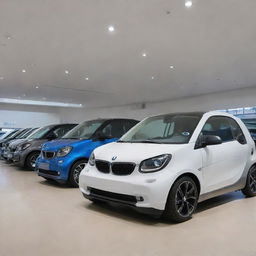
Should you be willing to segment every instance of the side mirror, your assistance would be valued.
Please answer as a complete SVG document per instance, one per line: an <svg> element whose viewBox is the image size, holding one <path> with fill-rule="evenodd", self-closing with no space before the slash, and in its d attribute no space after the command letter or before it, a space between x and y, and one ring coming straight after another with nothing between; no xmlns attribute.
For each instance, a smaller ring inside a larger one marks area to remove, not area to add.
<svg viewBox="0 0 256 256"><path fill-rule="evenodd" d="M202 135L202 137L201 135L197 144L196 143L196 148L200 148L205 147L212 145L215 145L222 144L222 140L219 136L213 135Z"/></svg>

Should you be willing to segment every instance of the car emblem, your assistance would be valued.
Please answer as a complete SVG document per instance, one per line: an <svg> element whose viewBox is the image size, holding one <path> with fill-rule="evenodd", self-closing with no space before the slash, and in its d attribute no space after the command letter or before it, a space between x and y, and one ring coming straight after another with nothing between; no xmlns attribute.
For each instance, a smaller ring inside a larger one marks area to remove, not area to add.
<svg viewBox="0 0 256 256"><path fill-rule="evenodd" d="M117 159L117 156L113 156L112 159L113 161Z"/></svg>

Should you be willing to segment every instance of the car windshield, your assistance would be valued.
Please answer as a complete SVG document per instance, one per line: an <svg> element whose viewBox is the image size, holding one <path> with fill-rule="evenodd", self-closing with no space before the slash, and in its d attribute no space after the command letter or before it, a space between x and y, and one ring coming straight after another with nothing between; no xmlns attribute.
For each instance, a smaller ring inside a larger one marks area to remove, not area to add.
<svg viewBox="0 0 256 256"><path fill-rule="evenodd" d="M66 135L61 138L65 139L89 139L95 132L105 121L106 120L95 120L93 121L86 121L77 126L66 134Z"/></svg>
<svg viewBox="0 0 256 256"><path fill-rule="evenodd" d="M44 137L52 128L52 126L45 126L47 127L43 127L39 129L35 132L31 134L28 138L31 139L40 139Z"/></svg>
<svg viewBox="0 0 256 256"><path fill-rule="evenodd" d="M164 115L152 117L146 119L141 122L133 128L121 138L119 142L142 143L177 144L181 144L188 143L198 123L202 116L197 115L187 114L170 114L168 115Z"/></svg>

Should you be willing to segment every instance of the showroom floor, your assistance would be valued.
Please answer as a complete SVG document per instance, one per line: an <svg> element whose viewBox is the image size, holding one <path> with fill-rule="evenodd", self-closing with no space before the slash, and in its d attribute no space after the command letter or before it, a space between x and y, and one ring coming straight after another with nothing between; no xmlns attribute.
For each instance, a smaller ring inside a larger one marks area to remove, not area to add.
<svg viewBox="0 0 256 256"><path fill-rule="evenodd" d="M256 219L256 198L245 199L240 192L233 193L210 200L199 205L198 211L192 220L182 224L170 224L155 220L122 207L115 207L105 204L98 206L90 203L84 199L78 189L69 188L45 181L33 172L25 171L1 162L0 169L0 256L33 255L63 255L148 255L206 255L256 256L255 241Z"/></svg>

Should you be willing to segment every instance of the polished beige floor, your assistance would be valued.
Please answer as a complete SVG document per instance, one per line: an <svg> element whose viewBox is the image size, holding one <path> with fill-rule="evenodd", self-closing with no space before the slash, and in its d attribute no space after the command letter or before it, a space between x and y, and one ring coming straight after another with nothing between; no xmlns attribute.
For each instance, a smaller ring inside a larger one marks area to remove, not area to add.
<svg viewBox="0 0 256 256"><path fill-rule="evenodd" d="M129 255L135 256L142 255L150 256L157 255L187 256L196 255L210 256L214 255L223 256L256 256L256 198L245 199L240 192L232 193L200 204L197 212L192 220L182 224L171 224L152 219L124 207L118 207L106 204L99 206L91 204L82 197L78 189L69 188L44 181L33 172L22 170L4 163L0 161L0 256L28 256L51 255L55 256L100 255L122 256Z"/></svg>

